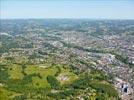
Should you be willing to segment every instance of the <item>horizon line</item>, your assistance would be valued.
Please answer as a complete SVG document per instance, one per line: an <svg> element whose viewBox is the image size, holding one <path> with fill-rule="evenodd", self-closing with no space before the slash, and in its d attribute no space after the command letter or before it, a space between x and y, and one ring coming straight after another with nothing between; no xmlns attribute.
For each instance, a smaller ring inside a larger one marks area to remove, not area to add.
<svg viewBox="0 0 134 100"><path fill-rule="evenodd" d="M58 17L52 18L54 17L50 18L0 18L0 20L16 20L27 19L31 20L29 19L83 19L87 20L85 19L96 20L134 20L134 18L79 18L67 17L68 18L64 17L66 18L60 17L62 18Z"/></svg>

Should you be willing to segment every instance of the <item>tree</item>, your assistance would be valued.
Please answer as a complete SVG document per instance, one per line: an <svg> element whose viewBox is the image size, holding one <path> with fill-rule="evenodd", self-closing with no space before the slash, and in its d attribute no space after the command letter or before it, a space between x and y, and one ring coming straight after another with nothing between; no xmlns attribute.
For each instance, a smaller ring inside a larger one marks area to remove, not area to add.
<svg viewBox="0 0 134 100"><path fill-rule="evenodd" d="M60 84L58 80L53 76L49 75L48 77L47 75L47 80L50 85L52 89L59 89L60 88Z"/></svg>

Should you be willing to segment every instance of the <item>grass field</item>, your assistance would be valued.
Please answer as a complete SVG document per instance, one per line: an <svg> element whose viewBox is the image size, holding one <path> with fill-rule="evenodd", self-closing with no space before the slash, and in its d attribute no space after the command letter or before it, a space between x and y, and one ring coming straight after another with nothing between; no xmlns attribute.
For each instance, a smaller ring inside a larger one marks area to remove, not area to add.
<svg viewBox="0 0 134 100"><path fill-rule="evenodd" d="M9 73L11 79L23 79L24 76L22 72L22 67L18 65L14 64L12 65L10 65L8 69L8 73Z"/></svg>
<svg viewBox="0 0 134 100"><path fill-rule="evenodd" d="M56 74L57 70L55 67L44 68L37 66L32 65L28 66L25 70L25 72L27 75L32 74L38 74L42 77L41 78L36 76L37 77L32 77L32 85L37 88L43 88L48 87L46 88L50 87L49 83L47 81L47 76L49 75L53 75L54 76Z"/></svg>
<svg viewBox="0 0 134 100"><path fill-rule="evenodd" d="M72 72L67 65L59 65L53 64L55 65L50 64L46 63L48 64L29 65L13 64L10 63L6 65L1 65L0 69L5 77L1 78L0 84L0 100L9 100L13 98L18 98L14 100L19 100L23 98L30 98L32 100L31 98L43 98L50 100L51 97L51 100L52 100L55 98L69 98L70 95L74 95L76 99L79 96L86 96L84 95L91 97L91 100L94 100L99 96L100 99L101 95L100 93L99 95L97 91L102 91L102 90L112 96L116 96L116 92L110 84L106 81L105 80L105 76L103 73L96 71L91 72L90 74L82 73L79 76ZM51 75L51 81L49 80L48 82L48 76L50 77ZM59 83L59 87L57 89L56 85L58 85ZM54 93L50 91L52 91L57 91ZM3 78L5 79L7 80L3 80ZM56 82L57 80L57 84L55 84ZM112 90L113 92L109 91Z"/></svg>

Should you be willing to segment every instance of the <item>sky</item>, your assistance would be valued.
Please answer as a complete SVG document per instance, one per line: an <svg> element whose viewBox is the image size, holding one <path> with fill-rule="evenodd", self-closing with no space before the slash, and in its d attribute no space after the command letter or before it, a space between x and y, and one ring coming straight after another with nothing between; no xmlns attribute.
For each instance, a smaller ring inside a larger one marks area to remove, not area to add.
<svg viewBox="0 0 134 100"><path fill-rule="evenodd" d="M29 18L81 18L100 19L134 19L134 0L0 0L0 18L3 19L17 19L24 18L22 19Z"/></svg>

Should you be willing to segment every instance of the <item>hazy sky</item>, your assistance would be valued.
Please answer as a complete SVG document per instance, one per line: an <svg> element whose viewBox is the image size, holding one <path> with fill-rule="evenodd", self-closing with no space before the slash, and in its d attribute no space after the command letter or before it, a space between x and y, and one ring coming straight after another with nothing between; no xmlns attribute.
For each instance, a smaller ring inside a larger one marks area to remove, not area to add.
<svg viewBox="0 0 134 100"><path fill-rule="evenodd" d="M43 18L89 18L94 19L98 18L115 19L134 19L134 0L0 0L0 17L3 18Z"/></svg>

